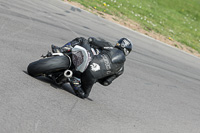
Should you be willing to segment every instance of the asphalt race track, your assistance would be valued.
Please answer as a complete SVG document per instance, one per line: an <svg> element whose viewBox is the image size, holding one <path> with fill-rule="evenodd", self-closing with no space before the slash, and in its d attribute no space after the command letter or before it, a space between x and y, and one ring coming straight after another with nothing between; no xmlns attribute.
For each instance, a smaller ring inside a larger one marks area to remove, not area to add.
<svg viewBox="0 0 200 133"><path fill-rule="evenodd" d="M200 133L200 59L185 53L175 48L170 47L165 44L123 27L103 19L95 15L79 9L59 0L0 0L0 100L0 133ZM38 59L50 49L50 45L53 44L60 46L73 39L80 36L87 37L91 36L106 40L114 44L120 37L129 37L134 43L134 50L127 58L125 65L125 73L113 82L110 86L106 87L96 83L88 99L83 100L75 96L69 86L65 84L61 89L51 81L41 77L37 79L30 76L26 73L26 68L29 63Z"/></svg>

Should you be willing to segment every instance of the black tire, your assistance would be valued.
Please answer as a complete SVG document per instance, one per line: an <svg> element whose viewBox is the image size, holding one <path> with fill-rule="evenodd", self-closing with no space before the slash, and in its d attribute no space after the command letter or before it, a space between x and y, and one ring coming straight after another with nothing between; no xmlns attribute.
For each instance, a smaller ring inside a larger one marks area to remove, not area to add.
<svg viewBox="0 0 200 133"><path fill-rule="evenodd" d="M55 72L62 70L65 70L69 68L70 66L70 61L69 57L63 56L54 56L52 57L41 59L37 61L30 63L27 68L27 72L30 73L28 74L35 77L38 76L45 74L47 74Z"/></svg>

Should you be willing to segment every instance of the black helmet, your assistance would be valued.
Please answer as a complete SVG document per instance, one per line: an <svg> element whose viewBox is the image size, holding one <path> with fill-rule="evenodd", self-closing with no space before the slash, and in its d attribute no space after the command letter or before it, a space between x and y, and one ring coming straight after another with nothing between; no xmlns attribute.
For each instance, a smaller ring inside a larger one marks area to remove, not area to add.
<svg viewBox="0 0 200 133"><path fill-rule="evenodd" d="M127 38L121 38L118 42L115 47L118 48L123 51L126 56L132 51L132 42Z"/></svg>

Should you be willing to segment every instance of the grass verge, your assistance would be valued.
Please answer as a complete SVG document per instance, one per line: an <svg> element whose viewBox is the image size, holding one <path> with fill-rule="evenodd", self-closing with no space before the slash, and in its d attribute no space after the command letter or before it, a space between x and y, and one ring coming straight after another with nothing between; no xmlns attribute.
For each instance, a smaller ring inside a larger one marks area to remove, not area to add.
<svg viewBox="0 0 200 133"><path fill-rule="evenodd" d="M149 32L154 32L160 34L164 36L169 40L174 42L174 46L180 48L184 46L177 46L177 42L183 44L192 48L200 53L200 0L170 0L172 1L165 0L159 1L161 0L144 0L140 1L136 0L70 0L73 1L78 2L87 8L93 11L99 11L113 16L117 16L123 20L131 20L135 22L139 23L142 28L143 29ZM112 18L117 20L117 18ZM190 49L191 53L193 53Z"/></svg>

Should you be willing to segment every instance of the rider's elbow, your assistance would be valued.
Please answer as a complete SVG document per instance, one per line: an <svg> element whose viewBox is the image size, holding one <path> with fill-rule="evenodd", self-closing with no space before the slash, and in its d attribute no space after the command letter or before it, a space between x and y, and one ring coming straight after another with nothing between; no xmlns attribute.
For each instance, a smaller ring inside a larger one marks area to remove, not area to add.
<svg viewBox="0 0 200 133"><path fill-rule="evenodd" d="M111 84L112 83L110 83L106 81L104 81L102 85L107 86Z"/></svg>

